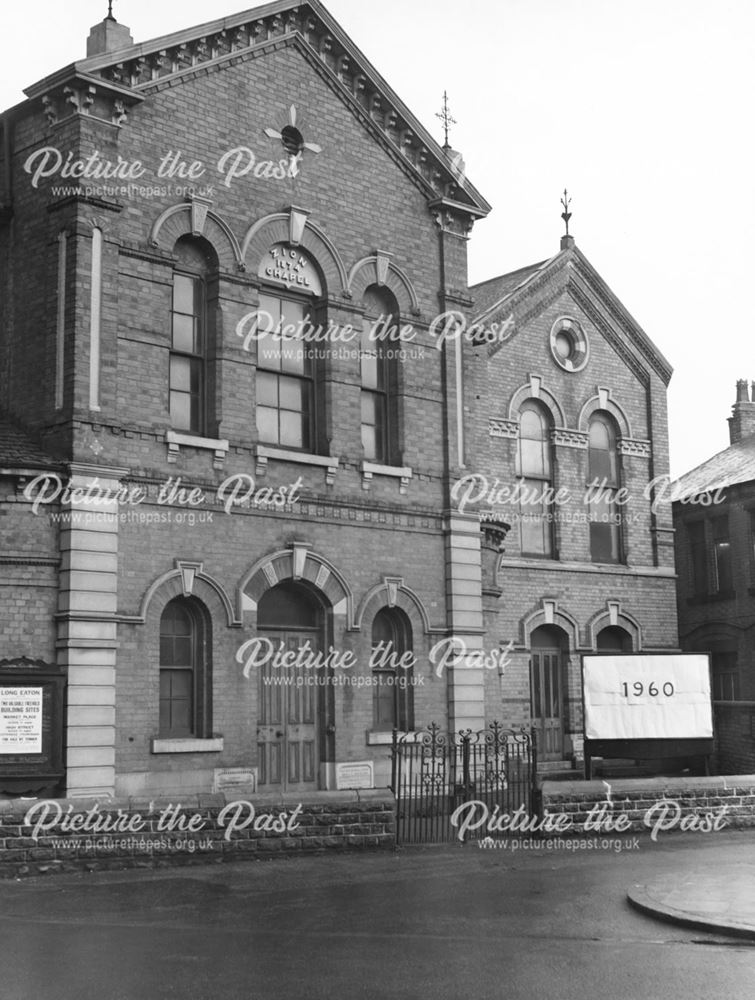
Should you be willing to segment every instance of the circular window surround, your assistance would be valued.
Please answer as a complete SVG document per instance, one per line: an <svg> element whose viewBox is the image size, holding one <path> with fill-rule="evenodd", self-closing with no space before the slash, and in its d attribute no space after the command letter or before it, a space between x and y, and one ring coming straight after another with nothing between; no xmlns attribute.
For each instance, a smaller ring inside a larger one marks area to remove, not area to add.
<svg viewBox="0 0 755 1000"><path fill-rule="evenodd" d="M570 372L577 372L582 370L587 364L589 357L589 344L581 324L573 318L564 316L557 319L553 325L550 334L550 345L551 353L556 363L564 370Z"/></svg>

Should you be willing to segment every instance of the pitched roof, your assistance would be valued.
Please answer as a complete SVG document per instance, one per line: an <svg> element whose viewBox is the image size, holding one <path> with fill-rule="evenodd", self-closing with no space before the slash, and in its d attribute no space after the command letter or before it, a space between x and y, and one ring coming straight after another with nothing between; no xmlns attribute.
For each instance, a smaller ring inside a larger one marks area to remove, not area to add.
<svg viewBox="0 0 755 1000"><path fill-rule="evenodd" d="M276 0L268 4L142 43L79 60L25 89L24 94L36 100L77 78L87 84L105 88L127 104L143 100L146 93L211 67L242 61L268 49L295 44L351 108L357 118L388 144L430 197L450 207L463 208L474 217L486 216L492 208L466 177L457 170L427 129L419 122L319 0Z"/></svg>
<svg viewBox="0 0 755 1000"><path fill-rule="evenodd" d="M672 500L676 501L717 490L726 487L755 480L755 433L726 448L676 480L671 485Z"/></svg>
<svg viewBox="0 0 755 1000"><path fill-rule="evenodd" d="M548 263L550 258L485 281L469 287L474 301L475 314L478 319L485 313L504 302L508 295L525 283Z"/></svg>
<svg viewBox="0 0 755 1000"><path fill-rule="evenodd" d="M484 325L494 320L499 311L504 308L510 313L529 296L535 295L539 287L561 273L563 281L576 301L612 342L616 350L623 355L628 364L637 367L639 363L613 333L617 325L625 331L635 349L642 357L645 366L650 365L667 385L674 369L577 246L572 243L551 258L472 287L471 291L476 306L473 325ZM502 341L490 347L491 354L501 349Z"/></svg>
<svg viewBox="0 0 755 1000"><path fill-rule="evenodd" d="M39 447L30 434L17 423L10 418L0 415L0 469L51 468L59 468L62 463L45 452Z"/></svg>

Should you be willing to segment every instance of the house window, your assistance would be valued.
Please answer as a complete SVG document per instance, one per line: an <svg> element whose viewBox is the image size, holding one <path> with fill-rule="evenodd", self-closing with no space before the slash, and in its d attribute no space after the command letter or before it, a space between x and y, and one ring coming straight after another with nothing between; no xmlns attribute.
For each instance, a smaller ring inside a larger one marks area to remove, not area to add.
<svg viewBox="0 0 755 1000"><path fill-rule="evenodd" d="M712 697L714 701L735 701L739 699L739 683L736 652L713 652L711 656L712 678Z"/></svg>
<svg viewBox="0 0 755 1000"><path fill-rule="evenodd" d="M713 547L715 576L715 588L717 593L725 593L733 590L732 564L731 548L729 536L728 516L715 518L712 522Z"/></svg>
<svg viewBox="0 0 755 1000"><path fill-rule="evenodd" d="M632 637L625 629L620 626L606 626L597 634L596 651L602 653L630 653L633 649L633 644Z"/></svg>
<svg viewBox="0 0 755 1000"><path fill-rule="evenodd" d="M197 275L176 273L173 282L171 324L172 328L170 362L170 408L171 422L174 428L198 434L204 434L205 386L205 345L206 339L205 324L205 291L203 279Z"/></svg>
<svg viewBox="0 0 755 1000"><path fill-rule="evenodd" d="M588 480L587 495L591 561L602 563L615 563L621 561L620 515L616 501L616 495L620 484L616 442L616 430L612 419L606 414L597 413L590 419L588 439Z"/></svg>
<svg viewBox="0 0 755 1000"><path fill-rule="evenodd" d="M160 628L159 683L159 731L161 737L206 737L210 735L210 671L208 659L208 624L195 602L182 598L177 598L168 603L161 617Z"/></svg>
<svg viewBox="0 0 755 1000"><path fill-rule="evenodd" d="M310 350L304 338L309 322L309 304L303 300L287 299L269 294L261 294L259 308L261 316L256 378L257 426L260 441L266 444L305 451L313 450L315 438L315 388L313 364Z"/></svg>
<svg viewBox="0 0 755 1000"><path fill-rule="evenodd" d="M535 401L526 401L520 411L518 463L518 475L522 477L520 510L521 542L522 554L543 557L553 557L553 538L551 508L552 486L552 466L550 436L550 419Z"/></svg>
<svg viewBox="0 0 755 1000"><path fill-rule="evenodd" d="M373 730L378 731L412 731L414 726L413 685L413 667L406 667L407 653L412 653L412 634L411 625L406 615L398 609L383 608L376 614L372 628L373 698Z"/></svg>
<svg viewBox="0 0 755 1000"><path fill-rule="evenodd" d="M366 460L388 465L398 464L397 366L395 356L400 347L396 334L398 327L398 306L390 293L371 285L364 295L365 312L361 338L360 362L361 384L361 436L364 456Z"/></svg>
<svg viewBox="0 0 755 1000"><path fill-rule="evenodd" d="M687 531L689 546L693 596L700 598L707 595L708 589L707 556L704 521L697 521L687 524Z"/></svg>
<svg viewBox="0 0 755 1000"><path fill-rule="evenodd" d="M171 335L169 369L169 404L171 423L174 429L200 435L207 433L208 413L207 373L208 342L209 338L207 278L217 270L217 258L211 245L201 238L183 237L175 244L174 250L177 260L173 281L171 308Z"/></svg>

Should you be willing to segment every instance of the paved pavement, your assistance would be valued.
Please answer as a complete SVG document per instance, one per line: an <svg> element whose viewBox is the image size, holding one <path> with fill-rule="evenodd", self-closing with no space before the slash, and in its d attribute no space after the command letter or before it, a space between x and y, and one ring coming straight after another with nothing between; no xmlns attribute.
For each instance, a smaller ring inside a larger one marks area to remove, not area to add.
<svg viewBox="0 0 755 1000"><path fill-rule="evenodd" d="M711 864L709 860L692 864L681 877L678 871L655 874L652 883L633 886L627 893L630 904L638 910L656 918L686 927L755 940L755 844L745 841L732 849L727 847L727 855Z"/></svg>

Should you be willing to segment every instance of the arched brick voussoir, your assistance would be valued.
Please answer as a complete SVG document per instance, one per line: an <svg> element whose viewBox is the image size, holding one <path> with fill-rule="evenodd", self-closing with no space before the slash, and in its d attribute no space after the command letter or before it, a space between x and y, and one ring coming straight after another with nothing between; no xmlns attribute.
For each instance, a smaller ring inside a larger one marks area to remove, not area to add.
<svg viewBox="0 0 755 1000"><path fill-rule="evenodd" d="M391 262L384 264L385 274L381 275L380 259L376 254L362 259L353 266L348 276L348 287L354 301L359 302L364 296L366 289L372 285L387 288L394 296L402 314L416 314L419 310L418 299L413 284L405 272Z"/></svg>
<svg viewBox="0 0 755 1000"><path fill-rule="evenodd" d="M324 286L324 295L348 294L348 277L341 257L336 247L319 227L307 220L296 242L292 241L292 214L287 212L270 215L258 221L247 231L241 246L241 255L249 274L257 274L263 258L272 245L279 243L295 246L307 252L319 269Z"/></svg>
<svg viewBox="0 0 755 1000"><path fill-rule="evenodd" d="M347 628L353 628L354 600L353 592L336 566L323 556L304 546L297 546L266 555L256 562L245 575L238 588L237 603L239 616L255 612L263 595L274 586L286 582L304 583L316 591L325 605L332 608L334 612L345 616Z"/></svg>
<svg viewBox="0 0 755 1000"><path fill-rule="evenodd" d="M228 224L222 217L196 202L189 202L173 206L162 213L154 223L150 235L150 244L170 252L180 238L187 236L202 237L211 244L217 255L220 269L227 272L233 272L243 269L243 258L238 240Z"/></svg>
<svg viewBox="0 0 755 1000"><path fill-rule="evenodd" d="M227 626L236 626L241 623L235 618L232 604L221 584L209 575L202 572L201 565L191 579L190 589L187 590L187 578L179 566L158 578L148 587L142 599L138 617L144 623L153 616L159 617L169 601L179 596L192 596L204 604L214 623L220 623L224 621Z"/></svg>
<svg viewBox="0 0 755 1000"><path fill-rule="evenodd" d="M369 626L379 610L385 607L396 607L405 612L416 633L428 635L431 629L427 612L420 598L398 578L394 580L389 578L366 593L359 605L356 617L355 624L358 629Z"/></svg>

